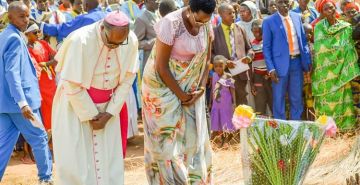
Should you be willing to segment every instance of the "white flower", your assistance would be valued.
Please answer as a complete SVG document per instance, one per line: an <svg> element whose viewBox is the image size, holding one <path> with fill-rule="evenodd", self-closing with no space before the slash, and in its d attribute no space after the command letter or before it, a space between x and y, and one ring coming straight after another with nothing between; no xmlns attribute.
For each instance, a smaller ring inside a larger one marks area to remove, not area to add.
<svg viewBox="0 0 360 185"><path fill-rule="evenodd" d="M279 139L281 144L284 146L289 145L288 136L286 135L281 135Z"/></svg>

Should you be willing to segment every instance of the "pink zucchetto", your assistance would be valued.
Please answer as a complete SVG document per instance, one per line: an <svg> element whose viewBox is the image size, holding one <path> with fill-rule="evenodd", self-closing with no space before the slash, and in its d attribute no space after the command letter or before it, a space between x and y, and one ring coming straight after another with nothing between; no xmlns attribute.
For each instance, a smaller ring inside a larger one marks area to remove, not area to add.
<svg viewBox="0 0 360 185"><path fill-rule="evenodd" d="M128 19L127 15L120 11L115 11L113 12L112 12L106 15L106 16L104 20L104 21L111 25L115 26L119 26L119 27L123 26L127 26L129 23L129 17Z"/></svg>

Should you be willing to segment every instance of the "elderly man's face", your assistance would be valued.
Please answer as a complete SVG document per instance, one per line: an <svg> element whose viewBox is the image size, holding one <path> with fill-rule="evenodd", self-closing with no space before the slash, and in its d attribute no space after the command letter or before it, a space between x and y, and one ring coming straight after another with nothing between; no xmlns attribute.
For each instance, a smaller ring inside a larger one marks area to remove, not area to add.
<svg viewBox="0 0 360 185"><path fill-rule="evenodd" d="M118 27L114 27L116 26L110 28L103 25L101 28L101 31L103 36L103 40L106 46L111 49L114 49L120 46L121 45L126 45L128 41L128 36L130 29L129 31L129 26Z"/></svg>

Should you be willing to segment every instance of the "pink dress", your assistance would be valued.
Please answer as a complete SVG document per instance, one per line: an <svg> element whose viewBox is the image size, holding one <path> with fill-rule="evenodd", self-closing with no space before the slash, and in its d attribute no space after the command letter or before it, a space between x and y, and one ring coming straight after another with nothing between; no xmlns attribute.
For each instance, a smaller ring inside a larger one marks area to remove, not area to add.
<svg viewBox="0 0 360 185"><path fill-rule="evenodd" d="M171 54L171 58L177 60L182 61L186 61L190 62L195 55L195 54L200 53L205 51L207 45L205 37L206 37L206 29L204 26L200 28L198 35L194 36L189 33L186 28L183 21L182 17L182 13L183 9L180 9L176 11L169 14L154 25L155 32L157 33L157 38L162 42L173 47ZM213 39L213 32L210 26L210 35Z"/></svg>

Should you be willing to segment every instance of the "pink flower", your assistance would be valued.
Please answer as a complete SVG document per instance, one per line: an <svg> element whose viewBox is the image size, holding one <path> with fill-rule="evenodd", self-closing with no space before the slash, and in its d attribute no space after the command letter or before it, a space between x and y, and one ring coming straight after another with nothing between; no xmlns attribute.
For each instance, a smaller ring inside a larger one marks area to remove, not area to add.
<svg viewBox="0 0 360 185"><path fill-rule="evenodd" d="M322 117L321 115L317 121L322 127L323 128L325 128L325 135L329 137L334 137L336 135L337 127L335 121L334 122L333 118L323 115Z"/></svg>
<svg viewBox="0 0 360 185"><path fill-rule="evenodd" d="M234 115L232 119L233 124L236 129L245 128L247 128L251 125L252 121L251 119L247 117Z"/></svg>
<svg viewBox="0 0 360 185"><path fill-rule="evenodd" d="M331 137L332 137L336 136L337 128L337 127L333 119L329 119L328 122L327 126L326 124L325 132L326 136Z"/></svg>
<svg viewBox="0 0 360 185"><path fill-rule="evenodd" d="M161 116L162 112L161 105L160 107L161 102L160 99L159 99L155 97L150 97L150 93L145 90L147 89L144 89L145 92L143 98L144 103L143 107L146 111L145 112L150 116L155 115L155 117L157 117Z"/></svg>

